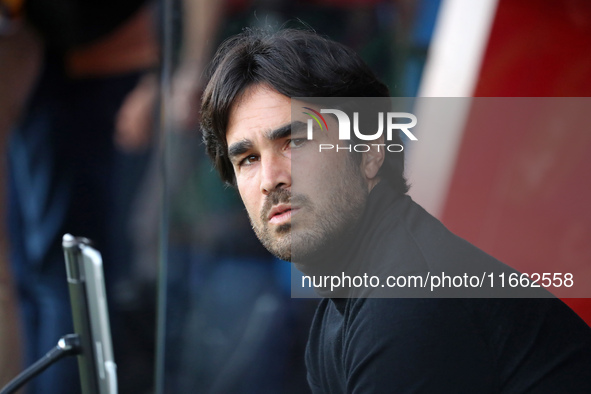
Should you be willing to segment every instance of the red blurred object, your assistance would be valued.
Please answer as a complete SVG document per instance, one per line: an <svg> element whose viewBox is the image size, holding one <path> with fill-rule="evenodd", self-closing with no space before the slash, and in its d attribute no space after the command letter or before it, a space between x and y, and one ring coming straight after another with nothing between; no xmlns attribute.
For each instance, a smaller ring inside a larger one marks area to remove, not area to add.
<svg viewBox="0 0 591 394"><path fill-rule="evenodd" d="M474 93L474 97L582 97L591 96L591 2L587 0L499 0L498 6L487 48L484 56L478 83Z"/></svg>
<svg viewBox="0 0 591 394"><path fill-rule="evenodd" d="M443 221L450 229L499 259L524 272L539 272L552 266L552 273L573 268L591 271L591 210L588 206L591 199L591 154L591 138L587 118L563 122L572 110L569 105L586 105L591 110L590 99L575 99L548 101L523 100L523 106L512 110L521 113L519 119L527 121L516 128L504 127L512 118L511 108L502 108L510 101L478 101L473 109L467 123L442 217ZM591 2L584 0L500 0L475 91L474 97L589 97L591 93ZM591 298L565 298L565 302L591 326ZM491 106L498 106L500 120L491 122ZM564 117L552 117L553 111L561 111Z"/></svg>

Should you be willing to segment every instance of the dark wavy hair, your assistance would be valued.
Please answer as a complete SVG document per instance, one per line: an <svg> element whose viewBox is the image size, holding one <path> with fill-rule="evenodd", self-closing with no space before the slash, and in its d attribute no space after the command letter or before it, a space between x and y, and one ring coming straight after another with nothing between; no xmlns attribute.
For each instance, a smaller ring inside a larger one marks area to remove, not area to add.
<svg viewBox="0 0 591 394"><path fill-rule="evenodd" d="M201 126L206 150L224 182L235 186L235 174L228 156L228 148L226 138L226 131L232 106L245 90L252 85L265 84L271 87L279 93L288 97L390 97L388 86L379 81L367 64L352 49L307 30L285 29L274 32L263 30L249 29L227 40L220 46L210 66L208 76L209 81L204 91L201 109ZM386 153L386 157L379 174L382 180L389 181L402 195L408 191L408 186L404 177L404 156L402 152L393 154ZM401 143L400 137L396 135L392 143Z"/></svg>

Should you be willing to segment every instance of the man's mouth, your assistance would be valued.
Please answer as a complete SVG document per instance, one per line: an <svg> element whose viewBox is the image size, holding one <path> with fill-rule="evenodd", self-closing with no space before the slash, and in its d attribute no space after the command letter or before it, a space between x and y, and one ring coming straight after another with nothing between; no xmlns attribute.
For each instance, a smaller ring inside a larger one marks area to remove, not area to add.
<svg viewBox="0 0 591 394"><path fill-rule="evenodd" d="M269 223L274 224L283 224L291 219L292 214L297 208L293 207L289 204L280 204L274 207L273 207L269 214L268 219Z"/></svg>

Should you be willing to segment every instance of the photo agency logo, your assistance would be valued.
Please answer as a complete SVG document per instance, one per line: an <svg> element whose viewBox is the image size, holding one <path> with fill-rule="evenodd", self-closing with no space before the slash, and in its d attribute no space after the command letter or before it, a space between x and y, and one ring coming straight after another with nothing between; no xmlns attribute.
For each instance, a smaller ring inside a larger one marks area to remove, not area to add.
<svg viewBox="0 0 591 394"><path fill-rule="evenodd" d="M321 132L328 131L328 124L322 114L331 114L336 117L338 124L338 138L342 141L351 141L352 137L351 128L355 137L361 141L367 141L367 143L319 144L319 152L327 150L346 150L350 152L368 152L373 145L379 149L385 149L390 152L400 152L404 149L403 145L396 143L389 143L393 140L394 132L402 131L411 141L418 141L415 135L409 130L417 125L417 117L411 113L403 112L377 112L377 132L370 134L362 133L360 125L360 116L359 112L353 112L353 121L352 123L348 114L341 110L335 109L320 109L320 112L309 107L301 107L305 109L302 113L311 117L307 121L307 139L312 141L314 134L314 123L317 124ZM369 143L379 139L384 133L385 129L385 143Z"/></svg>

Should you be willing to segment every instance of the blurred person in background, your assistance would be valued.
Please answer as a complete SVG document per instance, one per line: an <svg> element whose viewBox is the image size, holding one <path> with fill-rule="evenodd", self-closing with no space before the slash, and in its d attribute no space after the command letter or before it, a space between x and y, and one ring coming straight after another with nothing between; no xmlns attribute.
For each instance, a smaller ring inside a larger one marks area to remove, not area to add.
<svg viewBox="0 0 591 394"><path fill-rule="evenodd" d="M19 15L19 8L17 2L0 2L0 147L5 147L10 127L18 115L38 68L39 61L36 50L29 49L38 45L36 38L30 30L16 28L15 22ZM6 218L6 197L5 193L6 171L6 165L5 154L0 161L0 229L0 387L4 386L7 382L20 372L21 368L19 325L13 279L9 267L7 238L5 222Z"/></svg>
<svg viewBox="0 0 591 394"><path fill-rule="evenodd" d="M2 120L4 129L12 128L9 142L8 207L10 258L22 321L24 364L28 366L54 347L60 337L73 331L61 238L67 232L92 239L103 254L116 361L119 368L119 386L122 392L143 392L151 386L152 364L149 349L134 359L137 333L130 333L123 313L125 306L117 294L117 284L128 275L130 251L123 229L135 183L142 173L145 153L128 155L117 149L114 140L115 122L122 104L129 93L150 83L150 77L141 77L158 64L158 50L154 32L153 7L144 0L85 2L69 0L27 0L19 2L1 1L11 12L10 26L2 33L0 54L18 42L20 56L14 56L10 64L3 64L2 87L13 83L18 90L0 92L2 99L10 104L10 116ZM27 386L28 393L80 393L76 358L59 361ZM141 362L149 364L147 371Z"/></svg>

